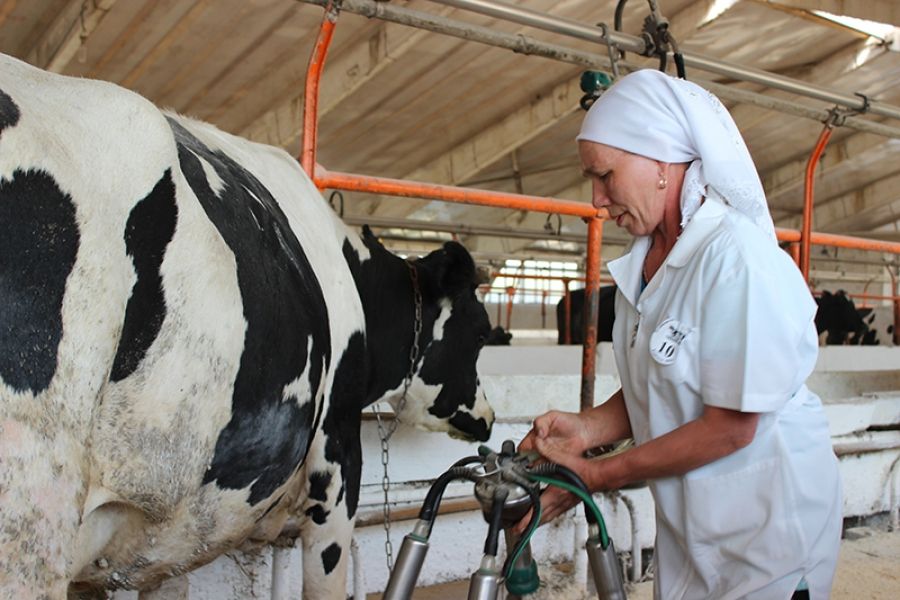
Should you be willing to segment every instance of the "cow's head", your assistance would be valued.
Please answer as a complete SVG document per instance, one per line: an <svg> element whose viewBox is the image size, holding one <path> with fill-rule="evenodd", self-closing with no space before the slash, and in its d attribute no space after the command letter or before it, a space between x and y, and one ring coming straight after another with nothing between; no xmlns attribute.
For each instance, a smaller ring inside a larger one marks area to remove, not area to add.
<svg viewBox="0 0 900 600"><path fill-rule="evenodd" d="M475 293L477 284L475 263L464 247L455 242L448 242L440 249L412 262L421 301L421 326L414 366L410 369L409 348L415 325L414 309L411 316L403 306L415 306L412 278L412 273L406 265L396 266L397 259L385 251L366 227L363 237L374 261L385 260L384 253L392 259L391 270L400 272L396 277L407 282L396 285L408 295L386 309L386 314L377 317L366 311L370 345L377 350L369 356L380 371L393 373L385 392L376 394L376 398L390 402L398 410L401 422L432 431L445 431L455 436L484 441L488 439L495 415L486 399L476 371L478 355L491 329L487 313ZM408 388L395 367L384 364L387 360L383 354L399 354L403 374L413 373ZM384 336L388 330L395 333L389 346L379 340L371 339L373 335ZM390 323L376 323L383 318Z"/></svg>

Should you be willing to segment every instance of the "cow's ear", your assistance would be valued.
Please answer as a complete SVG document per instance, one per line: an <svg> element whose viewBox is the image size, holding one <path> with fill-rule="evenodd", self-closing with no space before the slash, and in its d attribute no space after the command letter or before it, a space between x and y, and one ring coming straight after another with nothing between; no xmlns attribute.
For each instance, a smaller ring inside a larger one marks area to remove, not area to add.
<svg viewBox="0 0 900 600"><path fill-rule="evenodd" d="M465 290L473 289L476 279L476 271L474 262L467 250L460 244L456 242L448 242L440 249L432 252L417 262L421 269L425 271L429 284L429 288L438 295L453 296Z"/></svg>
<svg viewBox="0 0 900 600"><path fill-rule="evenodd" d="M379 248L383 249L383 246L377 236L372 232L371 228L367 225L362 225L362 239L365 245L370 249L375 248Z"/></svg>

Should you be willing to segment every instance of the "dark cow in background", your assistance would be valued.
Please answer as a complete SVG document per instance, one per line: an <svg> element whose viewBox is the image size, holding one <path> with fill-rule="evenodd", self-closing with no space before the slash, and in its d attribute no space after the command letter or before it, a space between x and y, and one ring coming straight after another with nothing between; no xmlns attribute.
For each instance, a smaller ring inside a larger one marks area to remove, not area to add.
<svg viewBox="0 0 900 600"><path fill-rule="evenodd" d="M849 343L852 338L857 338L865 334L866 327L852 300L843 289L833 293L825 291L815 298L818 307L815 319L816 330L820 337L820 344L829 345L841 345Z"/></svg>
<svg viewBox="0 0 900 600"><path fill-rule="evenodd" d="M894 319L892 307L858 308L843 289L833 293L825 291L815 298L818 308L815 320L817 331L820 335L820 345L894 345Z"/></svg>
<svg viewBox="0 0 900 600"><path fill-rule="evenodd" d="M410 263L388 253L368 230L361 238L342 224L294 160L283 151L230 136L209 125L162 112L137 95L110 84L49 74L0 54L0 499L0 599L57 599L121 588L147 589L207 562L242 543L275 539L289 516L301 517L305 598L343 598L350 542L360 487L362 409L380 399L394 404L403 422L486 441L494 419L474 370L479 350L490 330L487 314L474 295L475 269L469 254L456 242ZM421 307L419 351L411 363L417 308Z"/></svg>
<svg viewBox="0 0 900 600"><path fill-rule="evenodd" d="M612 341L612 332L615 315L615 300L616 286L600 286L599 293L598 326L597 335L597 342ZM585 291L583 288L570 291L570 344L582 344L584 327L583 320ZM558 333L558 344L565 344L565 297L557 303L556 310Z"/></svg>

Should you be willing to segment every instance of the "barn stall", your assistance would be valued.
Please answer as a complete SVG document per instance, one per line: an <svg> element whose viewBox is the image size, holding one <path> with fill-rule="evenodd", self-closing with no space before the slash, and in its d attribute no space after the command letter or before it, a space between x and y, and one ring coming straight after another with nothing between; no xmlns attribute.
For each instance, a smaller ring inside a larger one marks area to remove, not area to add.
<svg viewBox="0 0 900 600"><path fill-rule="evenodd" d="M615 65L622 71L656 66L659 58L638 56L634 40L648 11L643 1L624 4L620 34L614 31L615 2L526 2L524 15L499 2L375 2L348 0L334 11L334 38L321 74L316 121L303 123L307 66L319 43L324 3L287 0L146 2L122 0L8 2L0 6L0 50L52 71L112 81L139 92L157 104L207 120L230 132L289 149L311 172L318 161L327 196L348 224L370 223L390 247L403 254L422 254L448 239L459 238L496 277L488 293L489 313L524 341L532 330L536 340L555 338L555 315L549 319L546 303L564 298L565 280L586 279L590 290L606 276L601 265L621 252L626 236L593 215L572 142L581 116L582 72L614 70L604 38L628 52ZM730 108L755 157L782 240L797 247L813 290L843 289L889 313L896 304L900 205L896 195L898 119L898 8L889 2L672 1L658 3L684 56L689 77L717 93ZM900 357L894 348L824 348L811 387L825 400L845 481L845 516L853 519L883 515L897 529ZM485 349L480 368L500 421L489 444L523 437L533 416L551 407L579 408L579 364L594 368L592 398L602 399L618 385L608 346L585 350L544 346ZM284 597L298 593L297 558L287 530L282 546L228 556L145 597ZM401 428L391 441L389 469L392 540L398 544L427 488L424 483L447 467L447 458L473 454L472 446ZM367 421L361 506L350 586L360 594L383 590L386 581L380 441L374 421ZM465 484L451 489L420 583L427 584L466 578L476 566L483 523ZM603 499L611 530L634 578L644 575L641 551L653 548L652 504L644 487ZM575 516L539 533L534 550L543 561L575 563L576 580L586 581L586 568L574 548L583 527ZM359 186L387 178L449 186L440 190L419 188L401 198L361 192ZM488 205L449 202L452 186L486 190L498 201ZM528 277L543 273L556 285L530 289L542 302L510 302ZM815 204L804 220L804 194L814 182ZM861 21L831 14L840 8ZM596 228L588 244L587 218ZM543 304L539 328L533 313Z"/></svg>

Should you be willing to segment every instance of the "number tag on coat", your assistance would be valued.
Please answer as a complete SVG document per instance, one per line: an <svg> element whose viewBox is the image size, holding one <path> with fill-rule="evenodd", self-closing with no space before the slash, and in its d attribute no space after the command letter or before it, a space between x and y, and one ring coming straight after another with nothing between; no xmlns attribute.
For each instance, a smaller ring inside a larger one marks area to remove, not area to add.
<svg viewBox="0 0 900 600"><path fill-rule="evenodd" d="M675 360L682 343L691 331L692 328L674 319L669 318L665 320L655 329L650 338L650 351L651 355L655 361L663 365L671 365Z"/></svg>

